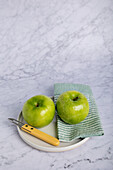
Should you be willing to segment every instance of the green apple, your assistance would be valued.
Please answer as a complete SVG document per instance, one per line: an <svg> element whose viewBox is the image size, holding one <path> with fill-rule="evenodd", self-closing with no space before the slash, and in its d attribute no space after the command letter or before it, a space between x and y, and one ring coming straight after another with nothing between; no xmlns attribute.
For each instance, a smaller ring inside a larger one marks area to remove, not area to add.
<svg viewBox="0 0 113 170"><path fill-rule="evenodd" d="M55 107L54 103L51 98L48 97L44 95L38 95L36 96L35 96L26 101L23 107L22 114L24 118L24 119L29 125L40 128L41 127L43 127L47 125L53 120L55 113Z"/></svg>
<svg viewBox="0 0 113 170"><path fill-rule="evenodd" d="M65 122L71 124L75 124L79 123L85 119L89 112L89 104L86 97L81 93L77 91L67 91L63 93L58 97L56 104L57 111L60 118Z"/></svg>

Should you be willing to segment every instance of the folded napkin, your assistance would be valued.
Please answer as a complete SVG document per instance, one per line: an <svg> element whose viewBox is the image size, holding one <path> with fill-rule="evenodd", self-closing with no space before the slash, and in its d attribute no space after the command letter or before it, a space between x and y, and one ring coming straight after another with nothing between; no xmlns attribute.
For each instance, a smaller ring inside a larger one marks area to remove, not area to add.
<svg viewBox="0 0 113 170"><path fill-rule="evenodd" d="M66 123L60 119L60 118L57 113L57 119L58 137L60 141L62 141L69 142L73 140L78 138L82 138L94 136L99 136L104 135L104 132L102 128L100 120L98 111L97 106L95 102L95 100L93 96L91 88L87 85L79 84L72 84L58 83L54 85L54 99L55 105L57 100L59 96L59 95L66 91L75 90L80 92L84 94L86 97L89 103L89 113L87 117L83 121L78 124L71 125Z"/></svg>

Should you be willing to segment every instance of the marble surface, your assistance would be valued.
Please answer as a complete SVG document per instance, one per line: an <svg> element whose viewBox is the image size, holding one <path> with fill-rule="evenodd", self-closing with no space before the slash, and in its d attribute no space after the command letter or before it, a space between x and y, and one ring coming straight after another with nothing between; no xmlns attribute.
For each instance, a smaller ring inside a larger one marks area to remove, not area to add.
<svg viewBox="0 0 113 170"><path fill-rule="evenodd" d="M73 170L77 169L82 170L112 170L113 168L113 1L111 0L58 0L60 1L52 0L0 0L0 130L0 170L24 170L28 169L33 170L58 170L69 169ZM36 150L27 145L18 135L16 127L11 124L7 119L9 117L17 118L18 115L23 106L24 102L29 98L35 95L41 94L48 95L53 95L53 90L54 83L60 83L78 83L87 84L91 86L98 108L105 135L101 137L93 137L83 145L73 150L59 153L49 153Z"/></svg>

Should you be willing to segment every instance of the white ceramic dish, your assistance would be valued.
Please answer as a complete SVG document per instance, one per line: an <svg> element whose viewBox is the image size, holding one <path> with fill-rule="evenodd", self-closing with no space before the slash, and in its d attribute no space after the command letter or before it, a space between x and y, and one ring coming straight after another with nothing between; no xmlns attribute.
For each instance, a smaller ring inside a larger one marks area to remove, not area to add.
<svg viewBox="0 0 113 170"><path fill-rule="evenodd" d="M26 143L34 148L38 149L39 150L50 152L60 152L70 150L78 147L87 141L90 138L83 138L77 139L71 142L60 142L60 145L58 146L53 146L33 136L23 131L18 127L17 128L19 133L21 137ZM40 130L52 136L57 137L57 133L56 120L54 119L49 125L43 128L39 129ZM18 120L25 123L24 118L23 120L22 111L19 115Z"/></svg>

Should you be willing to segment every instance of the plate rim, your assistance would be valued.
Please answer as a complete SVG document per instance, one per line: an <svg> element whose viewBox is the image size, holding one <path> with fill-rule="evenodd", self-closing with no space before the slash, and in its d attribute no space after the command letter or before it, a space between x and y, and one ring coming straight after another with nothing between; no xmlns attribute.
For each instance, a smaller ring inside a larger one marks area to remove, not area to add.
<svg viewBox="0 0 113 170"><path fill-rule="evenodd" d="M23 141L32 147L39 150L49 152L62 152L74 149L80 146L86 142L89 138L89 137L81 139L82 140L74 144L68 146L60 147L54 146L56 147L48 147L37 145L36 145L28 140L26 139L24 135L22 135L21 130L17 125L17 129L20 136L23 140ZM20 112L20 114L18 116L17 120L19 120L19 118L22 112Z"/></svg>

